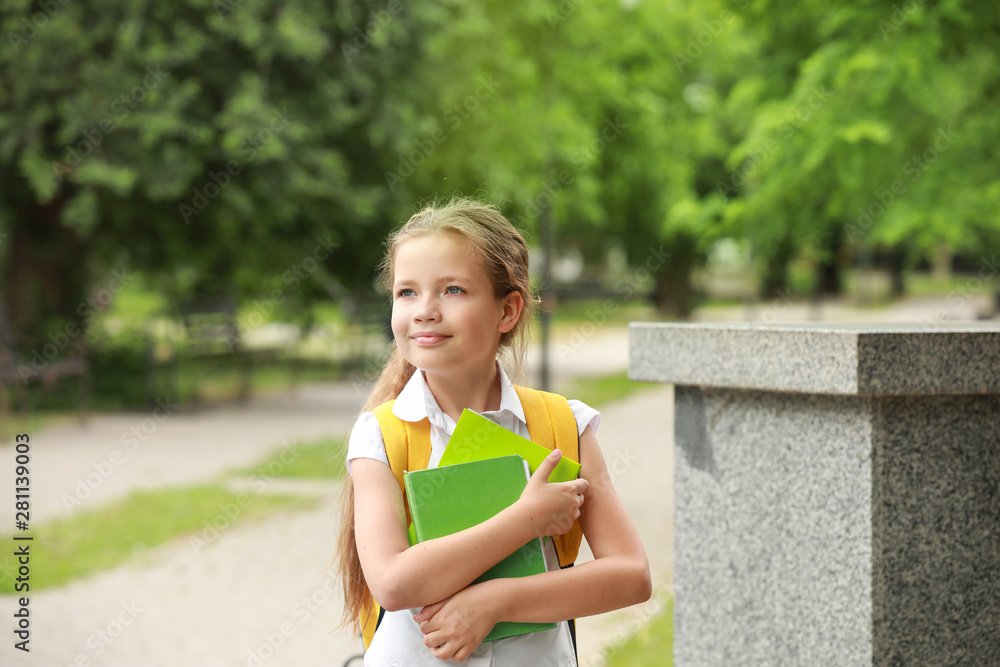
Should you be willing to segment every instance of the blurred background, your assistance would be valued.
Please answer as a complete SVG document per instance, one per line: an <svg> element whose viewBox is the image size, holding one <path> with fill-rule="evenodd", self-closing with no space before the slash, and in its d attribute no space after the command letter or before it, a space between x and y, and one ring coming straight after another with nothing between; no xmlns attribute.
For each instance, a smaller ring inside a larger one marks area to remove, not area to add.
<svg viewBox="0 0 1000 667"><path fill-rule="evenodd" d="M781 3L770 0L567 0L536 3L276 0L1 1L0 10L0 431L5 448L17 432L50 432L103 442L54 485L50 520L78 509L66 495L90 506L115 484L85 482L123 438L97 435L101 415L131 415L133 440L145 445L149 419L241 405L259 411L264 398L334 400L317 388L348 386L343 411L349 418L378 369L388 341L388 303L372 283L387 233L426 203L466 194L495 204L530 238L535 283L545 303L529 365L529 382L586 395L599 406L635 390L624 377L624 324L630 320L951 320L996 318L1000 299L1000 7L988 1ZM350 419L296 452L308 478L325 465L349 427ZM243 466L288 450L277 437L241 453ZM186 534L183 527L130 541L125 553ZM583 353L595 379L558 371L574 365ZM55 523L49 545L65 538L69 526ZM211 496L209 517L228 501Z"/></svg>

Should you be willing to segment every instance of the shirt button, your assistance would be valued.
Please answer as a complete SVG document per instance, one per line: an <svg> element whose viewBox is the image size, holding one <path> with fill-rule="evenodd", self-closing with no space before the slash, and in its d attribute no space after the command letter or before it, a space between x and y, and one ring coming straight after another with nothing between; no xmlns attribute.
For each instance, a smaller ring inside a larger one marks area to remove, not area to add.
<svg viewBox="0 0 1000 667"><path fill-rule="evenodd" d="M486 654L489 650L487 645L484 643L478 646L475 650L476 654L481 656Z"/></svg>

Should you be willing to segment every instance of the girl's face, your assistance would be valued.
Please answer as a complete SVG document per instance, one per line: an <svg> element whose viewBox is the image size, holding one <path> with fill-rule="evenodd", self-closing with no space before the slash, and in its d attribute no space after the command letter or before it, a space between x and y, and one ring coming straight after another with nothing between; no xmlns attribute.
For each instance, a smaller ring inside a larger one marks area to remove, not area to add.
<svg viewBox="0 0 1000 667"><path fill-rule="evenodd" d="M393 264L393 295L392 328L397 346L407 361L430 374L466 373L470 378L478 374L492 373L501 334L513 328L519 316L522 304L520 295L513 293L499 300L476 252L468 241L455 233L435 233L411 239L397 247Z"/></svg>

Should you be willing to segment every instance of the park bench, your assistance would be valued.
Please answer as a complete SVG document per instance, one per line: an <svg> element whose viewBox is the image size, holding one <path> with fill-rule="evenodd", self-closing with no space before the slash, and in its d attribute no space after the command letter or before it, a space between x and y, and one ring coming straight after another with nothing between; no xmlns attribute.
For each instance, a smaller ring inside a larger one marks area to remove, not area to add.
<svg viewBox="0 0 1000 667"><path fill-rule="evenodd" d="M77 378L79 394L79 407L81 415L85 415L90 402L91 384L90 369L82 336L71 339L67 336L67 344L63 350L52 344L56 354L49 354L48 345L27 355L19 349L17 335L8 317L4 306L0 304L0 418L11 412L11 393L16 395L15 409L22 413L28 409L27 386L33 382L40 382L45 389L52 389L64 378Z"/></svg>
<svg viewBox="0 0 1000 667"><path fill-rule="evenodd" d="M146 400L151 404L161 395L179 396L179 367L182 361L193 361L200 366L204 364L219 364L232 361L238 369L239 381L237 396L242 403L251 398L254 368L262 363L275 361L286 351L284 346L248 347L237 315L236 300L224 295L213 295L190 300L180 305L179 314L185 333L185 343L179 344L175 341L161 340L148 326L146 333ZM293 363L293 387L297 382L298 364ZM253 326L253 321L242 325Z"/></svg>
<svg viewBox="0 0 1000 667"><path fill-rule="evenodd" d="M193 360L200 365L204 363L212 364L232 359L237 361L240 376L238 394L239 400L244 401L250 398L252 374L251 359L244 352L237 322L235 301L225 296L207 296L186 301L179 308L179 315L185 331L185 342L179 346L176 341L160 341L149 326L146 331L146 402L152 405L161 393L179 397L179 368L182 358Z"/></svg>

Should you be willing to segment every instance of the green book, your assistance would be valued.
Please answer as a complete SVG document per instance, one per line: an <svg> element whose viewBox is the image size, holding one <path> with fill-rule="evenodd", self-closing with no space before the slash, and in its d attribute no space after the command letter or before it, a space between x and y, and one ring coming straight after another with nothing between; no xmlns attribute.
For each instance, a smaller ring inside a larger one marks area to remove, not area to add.
<svg viewBox="0 0 1000 667"><path fill-rule="evenodd" d="M487 520L515 502L520 496L528 481L527 465L518 455L502 457L404 473L404 483L416 540L420 542L455 533ZM541 541L534 538L488 570L473 583L499 578L528 576L545 572ZM491 640L553 628L556 624L499 622L484 639Z"/></svg>
<svg viewBox="0 0 1000 667"><path fill-rule="evenodd" d="M486 459L515 454L527 461L532 474L551 451L545 447L506 429L474 411L465 409L460 416L453 433L438 465L442 467L464 462ZM570 481L577 478L582 464L564 456L555 467L549 478L549 482L561 482Z"/></svg>

